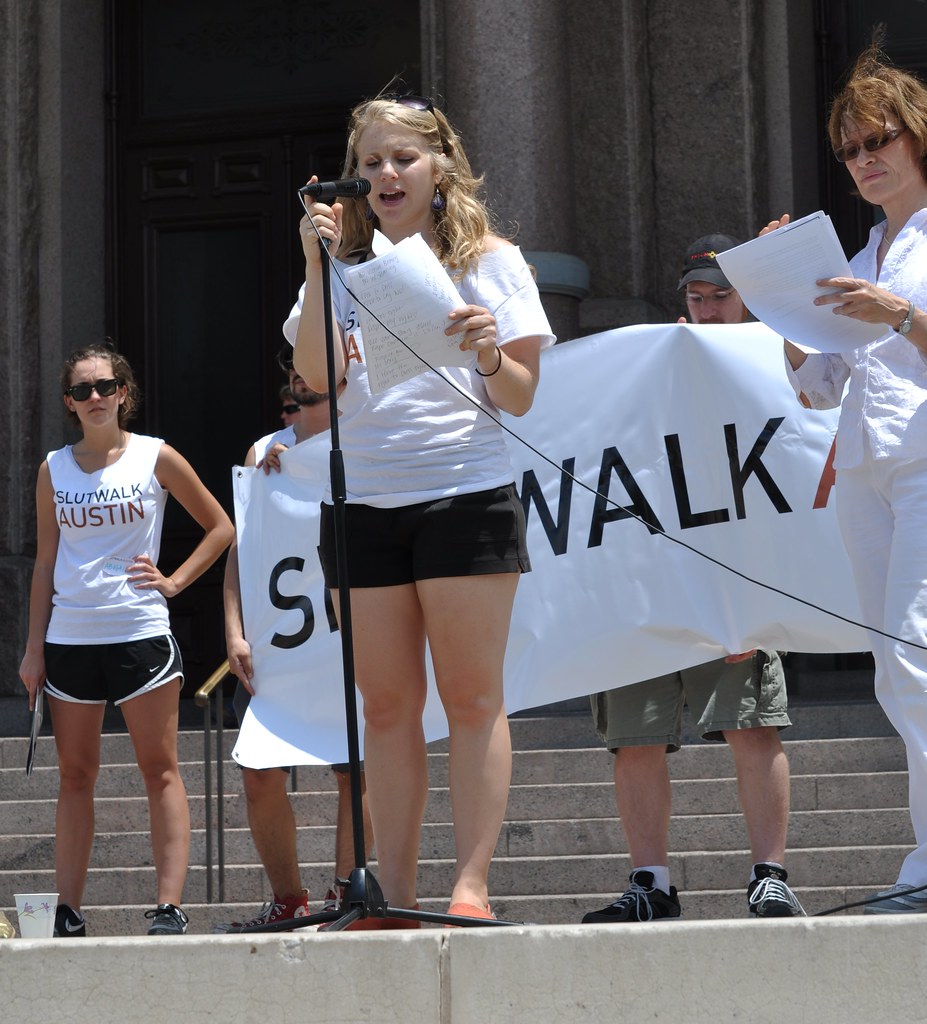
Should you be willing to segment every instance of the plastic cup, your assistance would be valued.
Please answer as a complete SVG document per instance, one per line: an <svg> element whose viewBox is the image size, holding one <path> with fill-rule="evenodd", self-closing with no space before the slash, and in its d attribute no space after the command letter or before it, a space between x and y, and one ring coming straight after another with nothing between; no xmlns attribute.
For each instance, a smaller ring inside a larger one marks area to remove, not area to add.
<svg viewBox="0 0 927 1024"><path fill-rule="evenodd" d="M53 934L58 897L58 893L35 893L31 894L15 894L20 934L24 938L51 938Z"/></svg>

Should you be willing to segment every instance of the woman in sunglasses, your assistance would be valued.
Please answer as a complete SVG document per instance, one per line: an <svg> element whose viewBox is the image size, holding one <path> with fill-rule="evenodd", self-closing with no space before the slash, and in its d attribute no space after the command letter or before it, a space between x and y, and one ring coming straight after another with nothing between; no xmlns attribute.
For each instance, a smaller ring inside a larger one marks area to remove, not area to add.
<svg viewBox="0 0 927 1024"><path fill-rule="evenodd" d="M927 440L927 88L919 79L888 64L875 44L860 56L831 109L828 132L837 160L845 164L859 197L884 211L885 220L873 226L867 246L851 260L852 277L817 281L826 290L815 303L832 305L835 314L880 325L884 332L878 340L844 355L810 354L785 341L793 386L814 409L841 406L835 463L838 519L852 565L864 623L912 643L906 644L870 632L876 668L875 688L882 707L907 746L911 808L917 847L903 862L897 884L865 909L871 913L927 912L927 892L909 892L927 883Z"/></svg>
<svg viewBox="0 0 927 1024"><path fill-rule="evenodd" d="M94 835L93 796L99 765L101 731L107 700L121 707L147 791L158 890L156 909L147 912L150 934L183 934L188 920L180 906L188 861L190 826L186 793L177 762L178 699L184 675L179 650L170 630L166 602L199 577L223 552L232 538L231 521L182 456L161 440L129 432L128 425L138 407L139 393L131 367L121 355L101 345L74 351L64 364L62 375L63 404L82 432L79 442L49 453L39 470L36 492L37 548L31 588L28 640L20 671L32 707L44 686L51 708L60 779L56 818L56 883L59 895L54 934L63 937L85 935L81 905ZM172 494L202 528L203 536L187 559L167 577L157 564L167 494Z"/></svg>
<svg viewBox="0 0 927 1024"><path fill-rule="evenodd" d="M381 886L391 906L414 908L420 829L429 786L421 718L426 692L425 645L427 639L450 736L450 786L457 864L449 904L454 915L489 918L488 870L505 811L511 771L511 746L503 698L502 669L518 575L529 569L524 520L501 427L430 369L377 395L370 392L355 304L333 273L334 318L337 322L336 375L347 380L338 404L347 483L346 532L357 682L364 698L366 767ZM394 244L418 233L434 251L463 298L458 308L448 310L447 334L473 356L468 368L445 368L443 372L491 413L524 414L531 406L538 379L540 350L555 342L529 268L517 248L494 234L459 137L441 112L425 99L383 96L361 104L352 112L344 174L370 181L368 197L311 206L300 225L307 279L283 332L295 346L295 364L312 388L327 391L319 235L331 243L331 252L347 263L371 258L375 228ZM327 586L337 588L331 505L323 503L321 551ZM356 923L363 928L417 926L418 922L369 917Z"/></svg>

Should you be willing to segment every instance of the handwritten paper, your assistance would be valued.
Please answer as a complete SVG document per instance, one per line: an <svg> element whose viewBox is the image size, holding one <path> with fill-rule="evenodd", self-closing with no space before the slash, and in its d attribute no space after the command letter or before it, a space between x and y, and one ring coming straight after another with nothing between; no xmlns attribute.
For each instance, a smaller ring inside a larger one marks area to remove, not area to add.
<svg viewBox="0 0 927 1024"><path fill-rule="evenodd" d="M754 316L782 336L807 349L832 353L847 352L872 342L886 333L886 326L867 323L834 313L834 305L814 306L814 297L828 292L814 283L819 279L853 276L831 221L821 210L717 255L718 264Z"/></svg>
<svg viewBox="0 0 927 1024"><path fill-rule="evenodd" d="M467 366L473 363L473 353L459 350L459 336L448 336L444 333L449 324L448 313L465 304L435 255L419 233L400 242L386 253L347 270L347 284L359 301L358 313L361 323L370 391L375 394L416 376L432 366Z"/></svg>

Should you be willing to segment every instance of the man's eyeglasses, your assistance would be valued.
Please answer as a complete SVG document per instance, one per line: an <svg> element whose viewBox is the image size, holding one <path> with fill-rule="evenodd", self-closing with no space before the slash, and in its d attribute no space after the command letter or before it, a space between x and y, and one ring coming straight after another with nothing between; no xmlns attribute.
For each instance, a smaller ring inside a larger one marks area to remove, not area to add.
<svg viewBox="0 0 927 1024"><path fill-rule="evenodd" d="M686 293L685 300L688 304L692 304L696 305L705 302L722 303L727 301L734 294L733 289L725 291L718 291L710 295L705 295L698 293Z"/></svg>
<svg viewBox="0 0 927 1024"><path fill-rule="evenodd" d="M123 383L117 378L102 378L92 382L80 382L65 389L64 394L69 396L76 401L82 402L88 400L94 389L100 397L109 397L115 394L118 388Z"/></svg>
<svg viewBox="0 0 927 1024"><path fill-rule="evenodd" d="M908 129L904 127L890 129L881 134L874 134L869 136L860 143L849 143L835 149L833 154L839 163L846 163L856 159L862 149L869 153L875 152L889 145Z"/></svg>
<svg viewBox="0 0 927 1024"><path fill-rule="evenodd" d="M289 403L282 406L282 412L289 415L293 415L299 412L301 408L299 404L293 403Z"/></svg>

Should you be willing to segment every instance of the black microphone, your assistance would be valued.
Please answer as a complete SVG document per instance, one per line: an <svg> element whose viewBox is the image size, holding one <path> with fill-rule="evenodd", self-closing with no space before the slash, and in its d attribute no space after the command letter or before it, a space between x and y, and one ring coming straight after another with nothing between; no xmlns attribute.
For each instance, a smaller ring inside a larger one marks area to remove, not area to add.
<svg viewBox="0 0 927 1024"><path fill-rule="evenodd" d="M325 201L330 199L342 197L356 197L367 195L371 190L371 182L367 179L351 178L327 182L318 182L306 185L298 190L299 194Z"/></svg>

